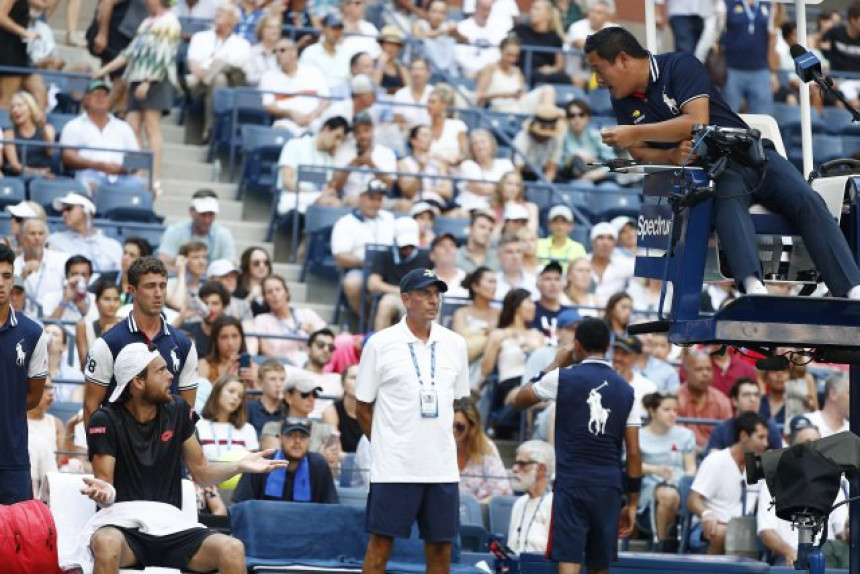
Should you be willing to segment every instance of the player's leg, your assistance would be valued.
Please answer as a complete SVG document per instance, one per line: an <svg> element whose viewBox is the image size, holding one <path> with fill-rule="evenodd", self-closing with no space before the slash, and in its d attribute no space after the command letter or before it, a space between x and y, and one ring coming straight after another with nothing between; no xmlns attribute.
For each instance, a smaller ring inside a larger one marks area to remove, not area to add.
<svg viewBox="0 0 860 574"><path fill-rule="evenodd" d="M209 536L203 541L188 563L187 569L194 572L210 572L216 570L222 574L242 574L246 573L244 545L241 541L233 537L217 533Z"/></svg>
<svg viewBox="0 0 860 574"><path fill-rule="evenodd" d="M133 566L137 563L137 559L124 534L118 529L114 527L103 527L96 531L90 539L90 548L94 557L94 574L115 574L122 568Z"/></svg>

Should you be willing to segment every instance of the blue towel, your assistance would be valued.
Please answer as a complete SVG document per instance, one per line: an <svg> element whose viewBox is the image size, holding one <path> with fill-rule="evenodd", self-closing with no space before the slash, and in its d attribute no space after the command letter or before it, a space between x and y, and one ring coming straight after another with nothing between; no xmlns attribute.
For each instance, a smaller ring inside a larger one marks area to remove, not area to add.
<svg viewBox="0 0 860 574"><path fill-rule="evenodd" d="M308 457L304 456L294 476L292 499L295 502L311 502L310 472L309 468ZM286 467L270 472L266 480L266 484L264 494L268 497L280 499L283 495L288 469ZM277 450L275 455L274 460L285 460L284 454L281 450Z"/></svg>

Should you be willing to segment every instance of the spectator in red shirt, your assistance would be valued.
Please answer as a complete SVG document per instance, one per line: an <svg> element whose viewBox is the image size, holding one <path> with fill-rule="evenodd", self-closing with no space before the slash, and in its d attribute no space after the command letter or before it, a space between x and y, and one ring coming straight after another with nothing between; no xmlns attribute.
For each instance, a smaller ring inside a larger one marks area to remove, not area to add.
<svg viewBox="0 0 860 574"><path fill-rule="evenodd" d="M687 417L724 420L732 417L732 408L728 398L712 386L716 369L712 365L712 359L705 352L693 351L685 358L683 366L687 375L687 381L678 390L678 416ZM688 426L696 436L697 447L700 452L707 443L712 430L714 426L693 424Z"/></svg>
<svg viewBox="0 0 860 574"><path fill-rule="evenodd" d="M720 391L728 398L731 393L731 389L735 381L741 378L749 378L757 381L757 375L754 366L732 351L727 350L721 354L713 354L721 347L718 345L704 345L703 352L709 354L712 367L713 375L711 386ZM682 382L686 381L687 374L683 366L680 373Z"/></svg>

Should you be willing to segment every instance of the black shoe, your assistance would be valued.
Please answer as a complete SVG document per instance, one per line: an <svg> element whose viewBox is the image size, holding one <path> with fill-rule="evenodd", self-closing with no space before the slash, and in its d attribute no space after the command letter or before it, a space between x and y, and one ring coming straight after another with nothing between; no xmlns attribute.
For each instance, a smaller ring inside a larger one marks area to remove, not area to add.
<svg viewBox="0 0 860 574"><path fill-rule="evenodd" d="M676 539L663 539L658 542L657 547L657 551L661 553L666 553L677 554L679 549L679 541Z"/></svg>

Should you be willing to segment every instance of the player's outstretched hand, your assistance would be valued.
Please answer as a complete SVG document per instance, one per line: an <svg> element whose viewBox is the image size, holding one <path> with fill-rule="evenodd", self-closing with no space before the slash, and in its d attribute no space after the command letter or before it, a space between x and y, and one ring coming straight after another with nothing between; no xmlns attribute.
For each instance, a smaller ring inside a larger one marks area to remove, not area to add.
<svg viewBox="0 0 860 574"><path fill-rule="evenodd" d="M83 477L82 479L86 486L81 490L81 494L88 496L92 500L99 504L108 504L112 503L115 496L115 491L112 485L104 480L88 477Z"/></svg>
<svg viewBox="0 0 860 574"><path fill-rule="evenodd" d="M284 468L288 466L289 462L285 460L275 460L266 457L270 457L275 453L275 449L269 449L250 454L239 462L239 472L244 473L266 473L280 468Z"/></svg>

